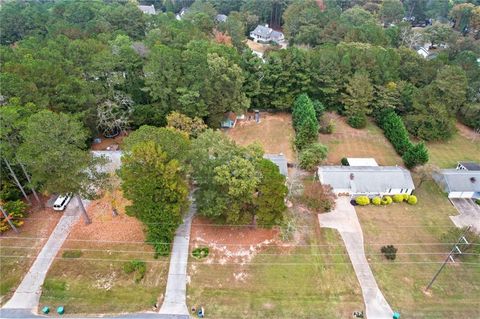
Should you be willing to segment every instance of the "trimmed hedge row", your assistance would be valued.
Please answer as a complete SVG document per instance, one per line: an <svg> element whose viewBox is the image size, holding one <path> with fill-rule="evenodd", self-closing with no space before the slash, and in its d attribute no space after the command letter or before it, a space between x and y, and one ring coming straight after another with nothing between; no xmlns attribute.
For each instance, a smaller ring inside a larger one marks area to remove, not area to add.
<svg viewBox="0 0 480 319"><path fill-rule="evenodd" d="M392 196L385 195L387 196L379 197L377 196L371 199L366 196L359 196L355 198L355 202L360 206L365 206L370 204L370 203L376 206L385 205L389 205L393 202L397 203L404 202L404 201L411 205L415 205L418 200L415 195L401 194L396 194Z"/></svg>
<svg viewBox="0 0 480 319"><path fill-rule="evenodd" d="M398 154L401 155L404 162L407 168L412 168L418 165L422 165L428 162L429 159L428 150L423 142L415 144L412 143L409 138L408 132L403 122L402 118L391 109L386 109L379 112L376 117L376 121L379 126L384 132L385 137L390 141Z"/></svg>

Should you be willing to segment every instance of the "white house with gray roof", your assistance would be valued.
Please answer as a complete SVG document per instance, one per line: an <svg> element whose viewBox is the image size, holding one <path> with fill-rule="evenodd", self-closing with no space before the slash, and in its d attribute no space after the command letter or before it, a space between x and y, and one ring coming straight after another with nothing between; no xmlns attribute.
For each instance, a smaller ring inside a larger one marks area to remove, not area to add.
<svg viewBox="0 0 480 319"><path fill-rule="evenodd" d="M444 169L433 174L433 178L442 189L447 193L449 198L480 198L480 170L452 169Z"/></svg>
<svg viewBox="0 0 480 319"><path fill-rule="evenodd" d="M408 170L398 166L322 166L318 168L318 176L319 180L322 185L330 185L333 189L334 193L338 195L341 194L349 195L353 197L364 195L368 197L401 194L411 194L415 188L410 172Z"/></svg>
<svg viewBox="0 0 480 319"><path fill-rule="evenodd" d="M282 43L285 39L284 40L284 35L282 32L276 31L271 28L268 27L268 25L259 25L251 32L250 33L250 37L256 42L268 42L272 41L278 43Z"/></svg>
<svg viewBox="0 0 480 319"><path fill-rule="evenodd" d="M156 14L156 11L154 5L138 5L137 7L145 14L149 14L154 15Z"/></svg>

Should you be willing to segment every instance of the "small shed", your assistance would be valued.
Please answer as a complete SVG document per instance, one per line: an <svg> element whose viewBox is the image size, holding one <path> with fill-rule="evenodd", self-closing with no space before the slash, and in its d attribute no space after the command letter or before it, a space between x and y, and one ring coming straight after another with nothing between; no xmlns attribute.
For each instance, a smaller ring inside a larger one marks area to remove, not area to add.
<svg viewBox="0 0 480 319"><path fill-rule="evenodd" d="M378 164L374 158L347 158L347 159L349 166L378 166Z"/></svg>
<svg viewBox="0 0 480 319"><path fill-rule="evenodd" d="M237 117L235 113L233 112L229 112L225 114L224 118L221 122L221 128L234 128L236 124L237 120Z"/></svg>

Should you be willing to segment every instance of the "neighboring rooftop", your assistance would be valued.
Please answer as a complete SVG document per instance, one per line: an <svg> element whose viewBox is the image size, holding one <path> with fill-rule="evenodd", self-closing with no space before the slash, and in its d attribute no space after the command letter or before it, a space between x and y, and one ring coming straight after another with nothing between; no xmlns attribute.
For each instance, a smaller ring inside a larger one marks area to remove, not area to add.
<svg viewBox="0 0 480 319"><path fill-rule="evenodd" d="M461 169L471 171L480 171L480 164L475 162L458 162L457 169Z"/></svg>
<svg viewBox="0 0 480 319"><path fill-rule="evenodd" d="M330 185L335 189L352 189L353 192L360 193L368 193L383 192L389 189L415 189L414 184L409 171L399 166L322 166L318 168L318 173L321 183Z"/></svg>
<svg viewBox="0 0 480 319"><path fill-rule="evenodd" d="M156 11L154 5L149 5L151 6L145 5L138 5L137 7L145 14L150 14L155 15L156 13Z"/></svg>
<svg viewBox="0 0 480 319"><path fill-rule="evenodd" d="M434 178L443 190L448 193L455 192L480 192L480 171L461 170L455 169L443 169L433 175Z"/></svg>
<svg viewBox="0 0 480 319"><path fill-rule="evenodd" d="M349 164L349 166L378 166L378 164L374 158L347 158L347 160Z"/></svg>
<svg viewBox="0 0 480 319"><path fill-rule="evenodd" d="M281 174L287 177L288 173L287 159L286 158L284 154L280 153L281 154L265 154L263 157L266 159L268 159L278 166Z"/></svg>
<svg viewBox="0 0 480 319"><path fill-rule="evenodd" d="M229 17L223 14L218 14L217 16L216 14L215 20L218 22L226 22L228 18Z"/></svg>

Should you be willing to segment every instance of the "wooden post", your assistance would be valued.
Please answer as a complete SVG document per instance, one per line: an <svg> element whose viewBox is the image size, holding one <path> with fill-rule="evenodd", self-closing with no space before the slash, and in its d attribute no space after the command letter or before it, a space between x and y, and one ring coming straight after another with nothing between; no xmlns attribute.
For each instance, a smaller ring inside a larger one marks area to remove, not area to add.
<svg viewBox="0 0 480 319"><path fill-rule="evenodd" d="M31 181L30 177L27 172L24 166L21 162L18 161L19 165L20 165L25 176L26 177L34 196L37 202L40 204L41 202L37 194L35 189L31 183Z"/></svg>
<svg viewBox="0 0 480 319"><path fill-rule="evenodd" d="M10 165L10 164L6 158L4 156L4 162L6 163L7 167L9 170L11 175L14 179L15 182L21 191L23 195L29 204L31 204L31 202L26 193L23 187L19 181Z"/></svg>
<svg viewBox="0 0 480 319"><path fill-rule="evenodd" d="M17 233L19 233L19 231L11 221L4 209L3 206L0 205L0 209L5 218L13 230Z"/></svg>
<svg viewBox="0 0 480 319"><path fill-rule="evenodd" d="M84 218L85 223L86 225L91 224L91 220L88 215L86 210L83 204L83 202L80 196L77 194L75 196L77 200L81 211Z"/></svg>

